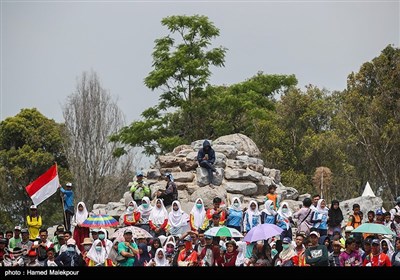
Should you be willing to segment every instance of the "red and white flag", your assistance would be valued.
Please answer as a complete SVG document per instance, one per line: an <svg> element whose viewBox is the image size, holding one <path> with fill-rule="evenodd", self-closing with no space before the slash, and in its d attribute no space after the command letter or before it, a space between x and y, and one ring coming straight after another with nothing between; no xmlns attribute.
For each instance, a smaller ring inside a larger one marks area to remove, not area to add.
<svg viewBox="0 0 400 280"><path fill-rule="evenodd" d="M43 174L30 184L25 189L35 205L38 205L48 198L56 192L59 186L59 179L57 171L57 165L55 164Z"/></svg>

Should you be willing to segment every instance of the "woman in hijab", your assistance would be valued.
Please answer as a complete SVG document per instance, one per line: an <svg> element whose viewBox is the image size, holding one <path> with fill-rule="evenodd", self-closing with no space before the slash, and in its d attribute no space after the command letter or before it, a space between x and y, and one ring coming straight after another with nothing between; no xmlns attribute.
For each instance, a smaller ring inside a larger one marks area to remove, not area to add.
<svg viewBox="0 0 400 280"><path fill-rule="evenodd" d="M123 221L125 226L133 226L137 224L139 222L141 214L140 213L138 209L137 203L133 200L129 202L129 203L125 213L124 212Z"/></svg>
<svg viewBox="0 0 400 280"><path fill-rule="evenodd" d="M184 212L181 208L180 202L176 200L172 203L172 208L169 214L168 220L169 228L169 232L170 234L175 236L180 235L182 235L189 230L189 227L188 222L189 218L188 214Z"/></svg>
<svg viewBox="0 0 400 280"><path fill-rule="evenodd" d="M291 238L285 237L282 241L282 250L279 254L277 259L275 263L275 266L294 266L298 264L298 257L291 242Z"/></svg>
<svg viewBox="0 0 400 280"><path fill-rule="evenodd" d="M206 215L206 213L203 200L201 198L197 198L195 203L193 207L190 212L189 216L190 226L192 231L198 231L203 225Z"/></svg>
<svg viewBox="0 0 400 280"><path fill-rule="evenodd" d="M77 205L77 210L73 217L72 222L73 227L74 225L73 238L77 244L78 249L82 252L84 249L82 243L84 242L84 238L90 237L89 236L89 228L87 227L83 227L82 225L84 221L88 218L88 212L86 208L85 203L81 201Z"/></svg>
<svg viewBox="0 0 400 280"><path fill-rule="evenodd" d="M155 253L155 255L153 259L148 263L148 266L162 267L166 266L170 266L170 264L166 257L165 253L163 249L164 248L158 248Z"/></svg>
<svg viewBox="0 0 400 280"><path fill-rule="evenodd" d="M289 237L291 240L292 238L292 230L291 226L292 218L292 213L287 203L288 202L282 202L277 212L277 218L276 225L283 229L283 231L280 236L282 241L285 237Z"/></svg>
<svg viewBox="0 0 400 280"><path fill-rule="evenodd" d="M149 219L151 212L153 208L151 205L149 197L145 196L146 197L143 197L141 205L138 208L139 213L140 211L141 216L140 223L139 223L136 225L142 228L148 232L150 231L149 223Z"/></svg>
<svg viewBox="0 0 400 280"><path fill-rule="evenodd" d="M389 258L390 259L392 259L393 253L394 255L395 250L393 245L388 238L385 238L380 241L380 246L381 252L385 253Z"/></svg>
<svg viewBox="0 0 400 280"><path fill-rule="evenodd" d="M113 242L112 241L108 239L108 234L106 230L101 228L99 231L98 237L102 244L105 249L106 253L106 256L108 259L109 255L109 254L112 250L113 246Z"/></svg>
<svg viewBox="0 0 400 280"><path fill-rule="evenodd" d="M162 248L161 242L159 238L157 237L152 239L150 247L150 251L149 252L151 257L154 258L156 256L156 252L158 248Z"/></svg>
<svg viewBox="0 0 400 280"><path fill-rule="evenodd" d="M102 243L98 238L97 240L95 240L92 246L89 250L86 256L87 260L87 266L115 266L112 261L111 259L106 257L106 250Z"/></svg>
<svg viewBox="0 0 400 280"><path fill-rule="evenodd" d="M272 200L266 200L264 204L264 208L261 212L261 223L264 224L274 224L276 223L276 219L277 213L274 209L274 205Z"/></svg>
<svg viewBox="0 0 400 280"><path fill-rule="evenodd" d="M331 238L332 237L334 232L337 231L341 232L341 224L344 218L343 217L342 211L339 206L339 201L337 200L332 200L331 207L328 211L328 234Z"/></svg>
<svg viewBox="0 0 400 280"><path fill-rule="evenodd" d="M255 200L251 200L248 205L248 209L245 212L244 218L243 221L243 231L246 232L250 231L251 229L261 223L261 214L258 208L258 204Z"/></svg>
<svg viewBox="0 0 400 280"><path fill-rule="evenodd" d="M234 228L238 230L240 232L242 231L241 227L243 223L243 211L239 197L233 197L232 202L232 203L229 208L228 206L227 217L227 221L226 223L227 227Z"/></svg>
<svg viewBox="0 0 400 280"><path fill-rule="evenodd" d="M151 211L149 218L149 226L151 230L150 233L151 233L153 237L157 237L160 235L165 235L166 233L166 228L168 224L168 213L163 203L162 199L156 199L156 205Z"/></svg>
<svg viewBox="0 0 400 280"><path fill-rule="evenodd" d="M137 261L134 264L134 266L141 266L139 267L147 266L147 264L151 259L151 257L148 251L148 249L147 244L143 243L139 243L138 246L139 253L137 257Z"/></svg>
<svg viewBox="0 0 400 280"><path fill-rule="evenodd" d="M328 217L328 213L329 209L326 207L326 203L324 199L319 199L316 207L312 215L312 217L311 221L313 224L313 229L311 230L316 230L320 235L321 236L327 235L327 231L328 226L327 223Z"/></svg>

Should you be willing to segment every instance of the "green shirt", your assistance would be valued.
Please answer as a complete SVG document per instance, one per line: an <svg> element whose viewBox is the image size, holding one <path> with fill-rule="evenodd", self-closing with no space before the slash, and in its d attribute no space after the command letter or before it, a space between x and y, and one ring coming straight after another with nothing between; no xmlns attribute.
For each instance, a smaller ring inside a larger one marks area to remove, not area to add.
<svg viewBox="0 0 400 280"><path fill-rule="evenodd" d="M126 261L120 263L120 266L124 266L129 267L133 266L135 261L135 257L128 257ZM125 242L119 242L118 247L118 254L119 254L124 251L125 252L132 253L129 249L125 244ZM135 242L131 242L130 244L134 249L138 249L138 247L136 243Z"/></svg>

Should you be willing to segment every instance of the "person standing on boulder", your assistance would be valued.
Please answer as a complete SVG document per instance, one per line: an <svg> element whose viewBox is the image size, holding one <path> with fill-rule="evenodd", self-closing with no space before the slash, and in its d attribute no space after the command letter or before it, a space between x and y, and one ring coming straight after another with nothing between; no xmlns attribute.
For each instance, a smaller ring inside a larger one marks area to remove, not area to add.
<svg viewBox="0 0 400 280"><path fill-rule="evenodd" d="M74 194L72 190L72 184L73 183L70 182L66 183L65 188L64 188L60 186L61 195L63 199L65 216L64 214L64 225L66 230L71 230L71 220L75 213L74 212Z"/></svg>
<svg viewBox="0 0 400 280"><path fill-rule="evenodd" d="M197 156L197 160L200 167L202 167L206 169L208 173L208 179L210 186L213 186L212 183L213 174L211 173L215 172L218 176L218 172L214 166L215 160L215 152L210 143L208 140L204 140L203 144L203 148L199 149Z"/></svg>

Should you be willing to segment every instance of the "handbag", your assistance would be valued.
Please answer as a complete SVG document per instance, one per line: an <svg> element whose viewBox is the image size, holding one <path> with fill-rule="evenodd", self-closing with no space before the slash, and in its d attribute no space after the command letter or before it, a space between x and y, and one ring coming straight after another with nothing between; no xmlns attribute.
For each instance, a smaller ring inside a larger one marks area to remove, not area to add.
<svg viewBox="0 0 400 280"><path fill-rule="evenodd" d="M116 262L120 263L125 261L128 259L120 254L118 254L115 260L116 260Z"/></svg>

